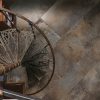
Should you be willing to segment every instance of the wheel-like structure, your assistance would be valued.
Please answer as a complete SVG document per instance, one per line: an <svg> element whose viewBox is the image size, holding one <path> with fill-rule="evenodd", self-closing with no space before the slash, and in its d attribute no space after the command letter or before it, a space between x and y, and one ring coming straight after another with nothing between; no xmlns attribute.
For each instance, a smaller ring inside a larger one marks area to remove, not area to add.
<svg viewBox="0 0 100 100"><path fill-rule="evenodd" d="M0 64L2 65L17 64L18 62L18 67L4 74L5 82L17 82L15 83L23 82L25 87L24 93L27 94L35 94L40 92L41 91L48 85L52 78L54 73L55 67L55 59L52 47L48 39L45 34L41 31L39 27L26 18L15 13L6 9L2 8L1 7L0 11L3 15L4 14L6 20L9 25L9 28L5 30L0 31ZM16 25L14 25L14 23L12 19L10 17L12 14L16 19Z"/></svg>

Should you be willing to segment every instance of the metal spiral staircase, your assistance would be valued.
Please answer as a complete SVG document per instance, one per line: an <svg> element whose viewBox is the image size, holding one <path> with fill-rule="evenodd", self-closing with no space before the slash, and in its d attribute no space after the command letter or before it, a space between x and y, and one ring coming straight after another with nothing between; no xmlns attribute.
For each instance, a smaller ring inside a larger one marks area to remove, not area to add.
<svg viewBox="0 0 100 100"><path fill-rule="evenodd" d="M23 94L28 95L32 95L38 93L44 89L50 82L53 76L55 68L55 59L52 47L48 39L45 34L41 31L39 27L26 18L9 10L4 8L0 8L0 12L3 16L4 20L4 24L8 27L1 28L0 35L0 74L2 78L3 76L3 84L4 88L8 89L7 86L7 84L17 84L21 83L23 88ZM6 93L4 89L4 94L8 93L7 91ZM25 100L24 98L23 100ZM27 98L26 100L28 100Z"/></svg>

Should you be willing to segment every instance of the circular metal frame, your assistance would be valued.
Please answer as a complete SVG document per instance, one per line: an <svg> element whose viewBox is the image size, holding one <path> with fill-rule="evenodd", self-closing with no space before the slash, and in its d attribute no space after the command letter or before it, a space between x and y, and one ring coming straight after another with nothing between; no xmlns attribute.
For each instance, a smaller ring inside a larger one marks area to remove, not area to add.
<svg viewBox="0 0 100 100"><path fill-rule="evenodd" d="M34 23L28 19L23 16L20 15L14 12L4 8L0 8L0 12L4 13L2 12L8 12L8 13L18 17L24 20L28 23L29 23L29 25L33 26L30 28L34 27L38 30L41 35L42 33L43 38L44 37L48 44L51 50L52 57L53 61L53 68L51 76L48 81L42 88L38 90L34 93L27 94L30 95L36 94L40 92L46 88L50 82L54 74L55 68L55 58L52 46L50 42L42 30Z"/></svg>

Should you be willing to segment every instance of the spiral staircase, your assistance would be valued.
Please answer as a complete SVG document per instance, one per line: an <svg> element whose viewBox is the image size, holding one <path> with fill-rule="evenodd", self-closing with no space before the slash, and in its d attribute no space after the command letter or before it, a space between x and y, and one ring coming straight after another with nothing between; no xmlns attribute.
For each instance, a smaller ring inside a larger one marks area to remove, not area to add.
<svg viewBox="0 0 100 100"><path fill-rule="evenodd" d="M76 27L77 27L81 25L81 21L90 17L93 12L98 9L100 4L99 1L93 1L95 0L88 1L84 0L79 0L76 2L72 0L67 0L69 1L63 0L56 0L58 1L54 1L54 2L40 18L35 22L33 26L35 25L37 26L32 28L32 24L29 20L29 24L25 23L25 28L23 31L23 27L11 28L1 32L0 42L1 50L1 57L0 61L5 64L6 68L7 67L6 63L13 63L14 62L15 69L5 75L4 78L6 81L5 87L7 88L10 87L9 84L13 83L21 83L20 85L24 84L25 87L24 87L21 91L19 87L20 92L24 92L24 94L32 94L40 92L46 85L47 82L47 86L49 81L49 80L52 75L53 67L49 67L54 65L53 61L52 50L54 47L55 49L57 41L62 40L63 42L64 37L68 36L72 31L74 34ZM68 82L67 84L66 82L66 86L69 92L68 92L71 97L71 95L72 91L76 91L72 89L77 85L80 86L79 82L84 78L86 74L84 73L83 77L78 77L80 73L77 76L76 74L81 71L77 71L77 69L71 69L73 70L68 72L68 76L64 79L68 79L70 83L70 87ZM41 33L41 31L45 34L48 39L45 39L44 35L39 33ZM48 42L49 39L50 43L51 43L53 48L51 49L50 50L51 47ZM70 76L74 78L72 80L67 77ZM19 19L16 21L22 21L23 24L23 21ZM89 68L88 71L90 70L91 72L91 68ZM32 69L32 66L34 66L34 69ZM29 73L33 72L32 73L32 74ZM27 88L26 89L26 90L23 89ZM17 38L18 40L15 39ZM13 45L12 43L13 40ZM4 43L3 45L1 44ZM49 64L48 62L49 59ZM27 73L27 78L26 76ZM62 84L64 83L63 81Z"/></svg>

